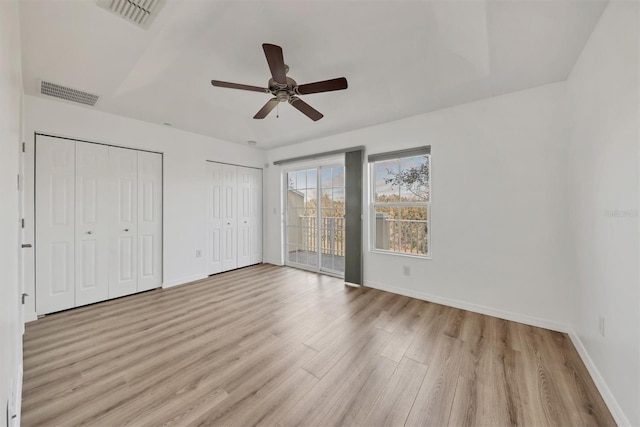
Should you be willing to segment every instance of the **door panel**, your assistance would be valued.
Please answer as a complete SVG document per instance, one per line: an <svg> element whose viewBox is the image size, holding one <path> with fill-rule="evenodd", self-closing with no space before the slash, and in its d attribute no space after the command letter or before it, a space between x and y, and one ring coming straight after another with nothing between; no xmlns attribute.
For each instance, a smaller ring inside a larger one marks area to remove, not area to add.
<svg viewBox="0 0 640 427"><path fill-rule="evenodd" d="M207 274L214 274L222 271L222 246L223 202L223 169L220 163L207 162L208 172L207 199Z"/></svg>
<svg viewBox="0 0 640 427"><path fill-rule="evenodd" d="M137 235L138 247L138 258L140 262L140 268L138 268L138 279L137 290L142 291L156 288L162 286L162 158L161 154L138 151L137 155L138 165L138 231Z"/></svg>
<svg viewBox="0 0 640 427"><path fill-rule="evenodd" d="M287 247L286 264L316 271L323 271L342 276L344 268L344 165L335 165L288 172L287 177L287 198L286 233Z"/></svg>
<svg viewBox="0 0 640 427"><path fill-rule="evenodd" d="M36 225L36 312L40 315L74 307L75 302L74 254L75 248L74 236L75 220L74 200L75 176L75 142L49 137L38 136L36 143L36 166L35 187Z"/></svg>
<svg viewBox="0 0 640 427"><path fill-rule="evenodd" d="M108 177L108 147L102 145L76 142L76 185L75 198L76 216L75 293L75 305L80 306L108 299L109 249Z"/></svg>
<svg viewBox="0 0 640 427"><path fill-rule="evenodd" d="M250 264L262 263L262 170L253 169L252 173L251 194L250 198L251 202L250 223L251 246L250 253Z"/></svg>
<svg viewBox="0 0 640 427"><path fill-rule="evenodd" d="M237 178L238 206L237 211L238 215L237 219L238 229L238 262L237 267L242 267L250 265L251 261L251 197L252 169L244 167L237 167Z"/></svg>
<svg viewBox="0 0 640 427"><path fill-rule="evenodd" d="M114 147L109 147L110 199L110 253L109 298L115 298L137 292L137 242L138 224L137 209L138 151Z"/></svg>
<svg viewBox="0 0 640 427"><path fill-rule="evenodd" d="M223 215L223 248L222 271L225 271L237 268L238 264L237 253L237 219L236 215L237 209L236 201L237 195L237 167L229 165L222 165L223 171L223 190L225 197Z"/></svg>

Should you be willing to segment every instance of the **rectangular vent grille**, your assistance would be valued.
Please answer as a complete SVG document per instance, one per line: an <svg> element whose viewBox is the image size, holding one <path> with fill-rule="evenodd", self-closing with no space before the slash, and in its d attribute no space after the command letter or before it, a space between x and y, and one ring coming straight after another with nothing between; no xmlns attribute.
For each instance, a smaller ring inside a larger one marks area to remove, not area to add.
<svg viewBox="0 0 640 427"><path fill-rule="evenodd" d="M41 92L42 94L59 98L66 100L92 106L94 107L99 98L99 96L82 91L70 88L45 81L41 81Z"/></svg>
<svg viewBox="0 0 640 427"><path fill-rule="evenodd" d="M165 0L97 0L97 4L101 7L146 30L160 10Z"/></svg>

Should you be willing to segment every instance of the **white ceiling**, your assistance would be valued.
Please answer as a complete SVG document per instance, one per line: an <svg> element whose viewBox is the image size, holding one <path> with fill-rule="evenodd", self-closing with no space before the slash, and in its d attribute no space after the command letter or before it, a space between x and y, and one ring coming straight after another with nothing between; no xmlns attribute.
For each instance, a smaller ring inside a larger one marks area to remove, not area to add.
<svg viewBox="0 0 640 427"><path fill-rule="evenodd" d="M145 31L97 6L95 0L21 0L21 22L25 92L38 97L40 79L101 95L100 101L92 108L159 124L170 122L174 127L239 143L256 139L259 147L269 148L325 136L566 79L606 4L606 0L343 1L168 1L150 28ZM326 116L315 123L286 103L262 121L251 118L271 96L267 94L212 87L209 80L215 79L265 87L270 73L260 45L265 42L282 45L291 76L300 84L344 76L350 84L346 91L307 95L301 97Z"/></svg>

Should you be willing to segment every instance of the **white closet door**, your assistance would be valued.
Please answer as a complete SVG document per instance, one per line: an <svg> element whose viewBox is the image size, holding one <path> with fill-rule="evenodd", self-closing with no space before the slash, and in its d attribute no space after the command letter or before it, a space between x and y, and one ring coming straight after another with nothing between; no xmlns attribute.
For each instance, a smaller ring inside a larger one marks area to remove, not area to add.
<svg viewBox="0 0 640 427"><path fill-rule="evenodd" d="M223 271L225 271L237 268L237 187L237 166L223 165L223 222L222 237L223 241L222 248L222 261Z"/></svg>
<svg viewBox="0 0 640 427"><path fill-rule="evenodd" d="M223 169L222 164L210 162L207 162L208 182L207 189L207 274L215 274L223 271L222 262L222 235L223 213Z"/></svg>
<svg viewBox="0 0 640 427"><path fill-rule="evenodd" d="M138 291L153 289L162 286L162 158L161 154L139 151L138 157Z"/></svg>
<svg viewBox="0 0 640 427"><path fill-rule="evenodd" d="M242 167L237 167L237 194L238 192L237 202L238 252L237 250L238 258L237 267L244 267L251 264L251 214L253 169Z"/></svg>
<svg viewBox="0 0 640 427"><path fill-rule="evenodd" d="M74 198L75 180L75 141L47 137L38 135L36 145L35 204L36 238L35 242L36 270L36 312L41 315L74 307L75 303L75 248L74 234L75 222Z"/></svg>
<svg viewBox="0 0 640 427"><path fill-rule="evenodd" d="M251 238L250 249L250 264L262 263L262 170L256 169L252 169L251 182L250 209L250 234Z"/></svg>
<svg viewBox="0 0 640 427"><path fill-rule="evenodd" d="M109 256L108 197L108 147L104 145L76 142L76 205L75 272L76 306L84 305L108 299Z"/></svg>
<svg viewBox="0 0 640 427"><path fill-rule="evenodd" d="M137 289L137 238L138 232L137 221L138 161L138 152L134 150L114 147L109 147L109 183L110 187L109 196L110 218L109 233L110 247L109 298L114 298L135 293Z"/></svg>

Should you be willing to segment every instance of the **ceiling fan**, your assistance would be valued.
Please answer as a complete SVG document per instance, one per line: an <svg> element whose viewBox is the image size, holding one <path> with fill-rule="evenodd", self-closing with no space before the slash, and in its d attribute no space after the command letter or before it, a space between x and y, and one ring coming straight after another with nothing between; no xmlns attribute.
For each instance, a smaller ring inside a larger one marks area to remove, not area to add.
<svg viewBox="0 0 640 427"><path fill-rule="evenodd" d="M263 119L281 102L287 102L314 121L321 119L323 115L308 104L301 100L297 95L303 95L347 89L347 81L345 77L299 85L291 78L286 75L290 68L284 63L283 52L280 46L266 43L262 45L272 76L269 80L267 88L214 80L210 81L213 86L268 93L275 96L265 104L253 118L258 119Z"/></svg>

